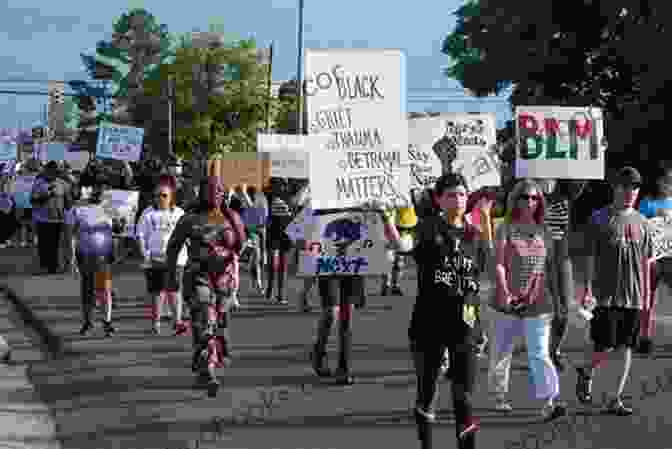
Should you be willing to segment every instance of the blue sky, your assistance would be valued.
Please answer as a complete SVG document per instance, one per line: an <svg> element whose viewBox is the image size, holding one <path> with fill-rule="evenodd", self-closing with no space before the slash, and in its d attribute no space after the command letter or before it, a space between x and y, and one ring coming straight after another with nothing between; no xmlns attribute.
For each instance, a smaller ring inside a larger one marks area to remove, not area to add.
<svg viewBox="0 0 672 449"><path fill-rule="evenodd" d="M276 81L295 77L297 44L297 0L248 0L241 2L194 0L183 2L160 0L134 1L112 0L97 2L78 0L1 0L0 8L0 80L15 78L34 80L54 79L58 80L87 79L78 54L94 49L96 41L109 37L114 19L130 8L143 7L152 13L173 32L205 31L211 23L223 24L226 33L234 37L255 37L260 47L275 41L273 77ZM304 34L305 48L402 48L407 55L409 111L435 110L444 112L463 111L496 113L500 124L510 116L508 105L503 99L478 101L456 96L457 82L445 78L441 73L441 67L449 62L440 51L442 40L455 26L455 18L452 14L463 0L423 0L419 2L392 2L381 0L341 0L337 2L305 0ZM0 127L30 126L39 119L46 97L0 94ZM1 82L0 90L46 90L46 85Z"/></svg>

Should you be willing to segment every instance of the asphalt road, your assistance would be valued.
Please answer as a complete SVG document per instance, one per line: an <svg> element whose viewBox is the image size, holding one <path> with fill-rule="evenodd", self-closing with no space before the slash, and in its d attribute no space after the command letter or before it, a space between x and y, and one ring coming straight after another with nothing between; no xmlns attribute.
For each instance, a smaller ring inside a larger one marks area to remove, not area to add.
<svg viewBox="0 0 672 449"><path fill-rule="evenodd" d="M31 265L28 250L7 250L17 252L10 261L0 255L0 271L8 274L13 265L19 271L4 280L73 352L61 360L46 360L16 325L10 332L19 362L27 364L26 374L36 394L19 396L17 400L46 405L51 413L42 415L45 436L52 430L63 448L184 449L200 448L301 449L418 448L411 412L416 387L407 348L406 330L415 292L414 275L404 279L405 297L379 297L379 280L370 281L368 306L355 315L353 368L357 383L350 387L338 387L316 380L310 369L308 359L318 312L298 313L296 300L289 306L271 305L249 293L249 278L243 277L242 309L232 319L234 364L219 373L223 386L217 398L208 398L204 391L194 389L190 363L190 337L152 336L145 302L140 297L145 290L141 274L128 266L114 278L121 297L114 315L118 332L113 338L104 338L100 329L91 337L79 337L80 315L77 282L66 276L29 277L22 267ZM515 411L509 416L496 413L486 393L486 363L484 359L474 406L482 424L477 447L580 448L670 448L671 418L668 407L672 382L667 382L667 372L672 373L672 347L663 318L657 330L657 349L653 359L636 358L627 390L638 414L624 418L598 415L598 410L578 408L574 395L575 375L571 370L561 375L562 397L575 415L553 426L540 423L539 403L529 398L527 360L522 354L515 358L512 371L512 399ZM441 389L439 423L436 428L436 447L456 447L448 382ZM616 369L607 367L598 377L594 396L598 397L616 385ZM566 350L573 359L581 358L585 332L573 326ZM293 279L288 285L295 298L303 282ZM665 302L659 312L665 316L670 308ZM333 344L329 362L336 364Z"/></svg>

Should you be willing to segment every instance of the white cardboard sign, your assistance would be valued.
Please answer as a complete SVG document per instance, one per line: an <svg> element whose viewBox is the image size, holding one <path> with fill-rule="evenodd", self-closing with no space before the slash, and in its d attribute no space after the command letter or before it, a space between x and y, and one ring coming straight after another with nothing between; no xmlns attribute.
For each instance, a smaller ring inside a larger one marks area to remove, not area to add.
<svg viewBox="0 0 672 449"><path fill-rule="evenodd" d="M440 176L442 171L450 169L464 175L471 192L487 186L499 186L501 182L500 162L498 154L494 149L496 142L496 118L491 114L447 113L438 116L409 119L409 145L422 159L428 154L435 156L431 163L431 171L425 167L424 173L431 173L432 178ZM411 157L411 183L414 177L413 157Z"/></svg>
<svg viewBox="0 0 672 449"><path fill-rule="evenodd" d="M672 216L662 216L660 217L656 217L649 219L649 222L653 231L654 256L656 260L664 258L672 257Z"/></svg>
<svg viewBox="0 0 672 449"><path fill-rule="evenodd" d="M305 276L342 275L381 275L390 271L390 261L387 254L387 244L384 233L384 225L382 219L378 214L369 212L345 211L332 214L316 216L306 222L305 232L308 250L301 253L299 260L299 275Z"/></svg>
<svg viewBox="0 0 672 449"><path fill-rule="evenodd" d="M314 153L318 154L325 149L330 137L327 135L313 135L309 136L299 135L271 134L265 134L259 133L257 136L257 151L265 154L271 160L271 177L294 178L298 178L305 179L309 178L309 163L308 159L310 154Z"/></svg>
<svg viewBox="0 0 672 449"><path fill-rule="evenodd" d="M515 168L515 176L520 178L604 179L605 165L604 121L601 109L590 107L560 107L522 106L516 108L515 115L516 134L517 138Z"/></svg>
<svg viewBox="0 0 672 449"><path fill-rule="evenodd" d="M307 99L308 130L310 134L328 134L330 138L324 158L322 154L311 159L311 188L314 208L350 208L372 200L391 201L396 195L395 191L407 192L409 188L408 157L408 129L406 119L406 72L404 55L400 50L386 49L307 49L306 54L305 94ZM391 183L394 189L387 187Z"/></svg>

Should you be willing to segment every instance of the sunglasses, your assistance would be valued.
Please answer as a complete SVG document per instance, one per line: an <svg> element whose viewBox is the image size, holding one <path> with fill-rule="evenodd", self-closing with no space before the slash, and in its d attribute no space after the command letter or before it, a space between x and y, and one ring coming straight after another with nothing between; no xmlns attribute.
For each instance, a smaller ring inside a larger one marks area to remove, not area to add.
<svg viewBox="0 0 672 449"><path fill-rule="evenodd" d="M640 189L641 187L641 183L624 183L618 185L623 188L625 190L633 190Z"/></svg>
<svg viewBox="0 0 672 449"><path fill-rule="evenodd" d="M539 201L540 198L539 195L521 194L520 196L519 194L518 200L529 201L530 199L534 201Z"/></svg>

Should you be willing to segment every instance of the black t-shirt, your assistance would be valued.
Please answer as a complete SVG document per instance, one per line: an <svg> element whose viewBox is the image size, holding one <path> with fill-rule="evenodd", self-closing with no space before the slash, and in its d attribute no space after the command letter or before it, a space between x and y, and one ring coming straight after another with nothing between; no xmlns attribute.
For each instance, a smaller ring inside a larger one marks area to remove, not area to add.
<svg viewBox="0 0 672 449"><path fill-rule="evenodd" d="M418 276L418 294L414 308L410 332L411 338L417 338L419 333L432 338L438 338L448 333L447 328L453 328L463 322L463 310L465 304L474 305L480 304L479 295L480 286L478 260L483 247L480 243L480 234L478 228L470 224L460 228L448 224L442 216L428 216L417 227L416 238L416 245L413 252L417 264Z"/></svg>

